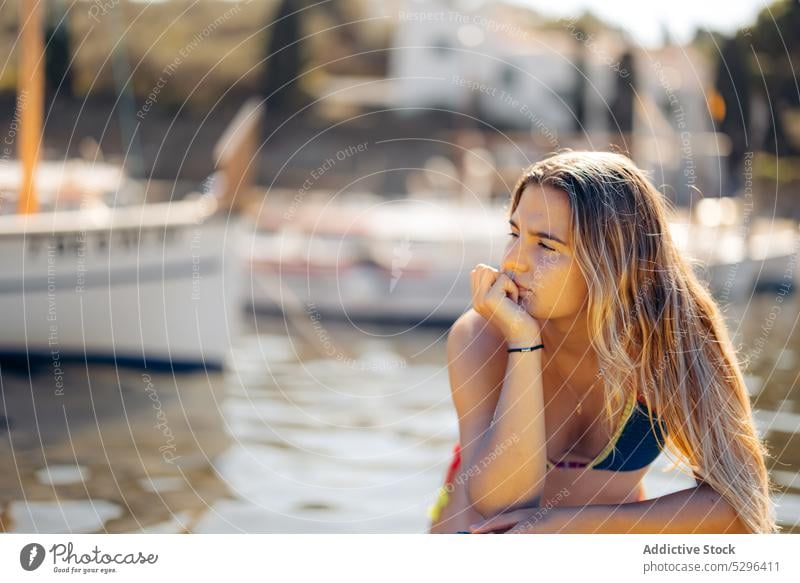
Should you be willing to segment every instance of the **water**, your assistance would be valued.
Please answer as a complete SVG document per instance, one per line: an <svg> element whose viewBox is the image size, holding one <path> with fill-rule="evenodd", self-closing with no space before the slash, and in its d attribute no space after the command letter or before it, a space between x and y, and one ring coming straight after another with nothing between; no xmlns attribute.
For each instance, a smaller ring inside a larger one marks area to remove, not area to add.
<svg viewBox="0 0 800 583"><path fill-rule="evenodd" d="M65 391L58 395L51 370L46 364L31 373L6 368L2 369L2 408L9 421L0 444L0 527L10 532L425 532L427 525L426 511L442 479L458 429L450 400L445 359L445 331L432 329L392 330L322 320L316 329L297 329L280 318L261 318L237 342L228 372L174 376L169 374L75 364L64 367ZM752 361L746 371L760 429L766 433L772 455L772 476L779 488L775 497L780 525L788 532L800 532L800 397L798 386L800 339L797 296L778 303L778 294L768 292L725 310L734 341ZM692 486L681 474L663 474L656 466L646 479L649 497Z"/></svg>

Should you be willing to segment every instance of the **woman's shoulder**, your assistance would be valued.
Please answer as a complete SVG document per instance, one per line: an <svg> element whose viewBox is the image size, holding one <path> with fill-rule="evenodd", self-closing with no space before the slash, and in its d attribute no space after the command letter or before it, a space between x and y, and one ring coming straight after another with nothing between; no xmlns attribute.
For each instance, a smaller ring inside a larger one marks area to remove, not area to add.
<svg viewBox="0 0 800 583"><path fill-rule="evenodd" d="M471 310L460 317L449 330L447 341L447 353L448 365L454 378L461 376L466 383L468 378L484 384L487 382L493 385L498 382L502 382L508 360L508 355L505 349L507 344L503 335L477 312Z"/></svg>
<svg viewBox="0 0 800 583"><path fill-rule="evenodd" d="M462 347L473 345L477 348L482 348L491 347L496 348L505 342L505 338L499 330L476 311L474 309L470 309L459 317L451 327L448 333L448 345L453 344Z"/></svg>

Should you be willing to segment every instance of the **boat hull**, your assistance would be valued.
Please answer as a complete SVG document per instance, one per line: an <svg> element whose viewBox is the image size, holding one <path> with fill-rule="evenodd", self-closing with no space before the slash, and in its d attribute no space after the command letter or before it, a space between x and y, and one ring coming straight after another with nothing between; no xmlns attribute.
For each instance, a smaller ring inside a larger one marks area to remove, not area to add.
<svg viewBox="0 0 800 583"><path fill-rule="evenodd" d="M238 333L239 269L234 251L236 229L219 217L204 217L199 221L171 221L106 225L99 228L77 225L73 228L29 229L0 235L0 312L4 315L0 333L0 356L17 359L48 359L55 364L64 359L82 359L161 368L220 368L224 365L231 339Z"/></svg>

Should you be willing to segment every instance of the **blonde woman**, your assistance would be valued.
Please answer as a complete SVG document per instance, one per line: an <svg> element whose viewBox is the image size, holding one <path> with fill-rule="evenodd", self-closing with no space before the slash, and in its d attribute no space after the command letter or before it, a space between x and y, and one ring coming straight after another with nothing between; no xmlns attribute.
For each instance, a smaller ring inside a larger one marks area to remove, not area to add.
<svg viewBox="0 0 800 583"><path fill-rule="evenodd" d="M666 202L645 176L626 156L597 152L565 152L543 160L526 171L515 188L510 208L509 239L500 270L481 264L471 271L473 307L452 326L447 345L451 391L459 422L460 440L439 499L432 509L431 532L624 533L767 533L776 531L765 459L766 451L755 430L741 370L718 307L677 250L668 230ZM692 470L698 486L648 500L641 484L649 465L663 449Z"/></svg>

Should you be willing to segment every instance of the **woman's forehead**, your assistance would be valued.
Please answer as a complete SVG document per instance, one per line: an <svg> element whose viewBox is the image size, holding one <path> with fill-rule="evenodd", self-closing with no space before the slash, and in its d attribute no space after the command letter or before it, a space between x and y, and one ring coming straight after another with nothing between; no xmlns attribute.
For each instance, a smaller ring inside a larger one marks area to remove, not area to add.
<svg viewBox="0 0 800 583"><path fill-rule="evenodd" d="M537 184L531 184L524 189L517 206L511 217L520 227L532 230L543 230L551 233L565 240L568 236L570 217L570 205L568 196L564 191L548 186L544 186ZM518 224L521 220L523 225Z"/></svg>

